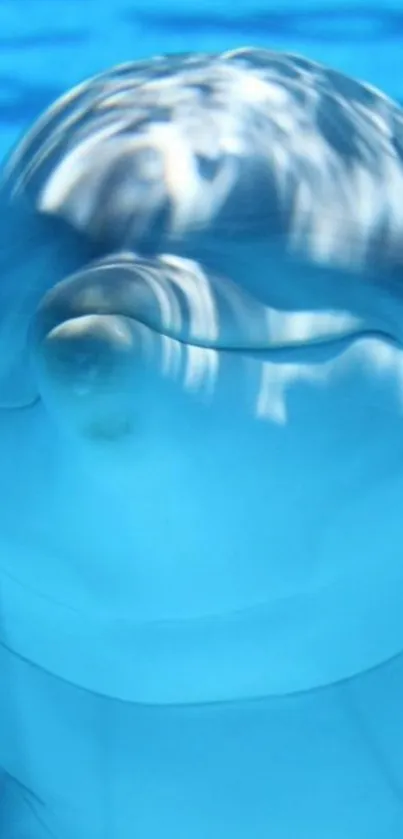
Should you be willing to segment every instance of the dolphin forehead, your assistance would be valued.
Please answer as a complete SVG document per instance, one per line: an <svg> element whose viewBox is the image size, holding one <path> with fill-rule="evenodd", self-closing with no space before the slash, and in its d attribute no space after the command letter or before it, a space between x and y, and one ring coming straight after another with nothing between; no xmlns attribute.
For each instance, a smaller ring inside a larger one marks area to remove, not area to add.
<svg viewBox="0 0 403 839"><path fill-rule="evenodd" d="M171 56L125 65L87 81L56 103L38 122L12 156L6 172L6 184L12 195L28 194L38 212L64 217L69 223L111 248L175 249L192 233L218 238L236 237L280 238L285 247L320 262L356 267L375 262L388 265L401 262L403 163L403 119L400 107L376 90L298 56L251 49L212 55Z"/></svg>

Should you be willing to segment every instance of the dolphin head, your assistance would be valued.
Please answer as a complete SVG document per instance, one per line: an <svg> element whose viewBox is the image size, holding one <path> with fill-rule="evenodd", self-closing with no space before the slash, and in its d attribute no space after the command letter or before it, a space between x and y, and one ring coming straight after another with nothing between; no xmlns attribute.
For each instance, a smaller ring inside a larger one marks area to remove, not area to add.
<svg viewBox="0 0 403 839"><path fill-rule="evenodd" d="M304 690L346 677L388 658L401 648L403 629L398 595L403 576L399 554L401 479L397 465L402 447L402 374L400 251L402 224L396 199L403 169L391 129L401 123L400 111L381 95L310 63L302 70L299 58L242 51L218 57L188 57L127 66L90 81L53 108L16 151L5 171L4 193L13 212L10 232L22 229L30 247L10 256L0 334L3 352L0 440L3 448L3 556L17 608L9 618L10 643L28 658L82 686L118 697L158 703L213 701ZM30 605L37 632L24 631L16 617ZM28 605L21 581L28 581L34 594ZM52 625L60 644L44 643ZM17 521L15 499L24 499Z"/></svg>

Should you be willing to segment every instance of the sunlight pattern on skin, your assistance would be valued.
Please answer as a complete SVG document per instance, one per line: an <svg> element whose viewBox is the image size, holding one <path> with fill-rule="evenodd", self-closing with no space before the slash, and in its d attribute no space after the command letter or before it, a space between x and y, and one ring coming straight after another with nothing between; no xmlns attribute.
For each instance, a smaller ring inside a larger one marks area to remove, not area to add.
<svg viewBox="0 0 403 839"><path fill-rule="evenodd" d="M403 191L402 156L403 118L399 107L380 92L299 56L245 48L216 55L190 54L122 65L83 83L63 97L40 118L15 151L4 171L3 190L15 206L26 206L39 217L61 219L93 248L93 255L106 258L105 271L99 266L97 288L91 291L107 308L118 292L111 293L113 263L127 278L120 281L121 313L148 322L140 305L160 310L152 328L166 330L173 338L211 348L292 346L380 327L378 322L328 305L319 311L286 311L270 305L265 309L254 297L255 288L271 293L267 263L250 257L262 245L278 252L276 290L280 293L288 258L351 273L400 269L402 262L403 211L400 198ZM204 371L211 383L218 364L213 353L207 354L188 349L190 382L200 381L201 358L209 358ZM129 289L131 276L141 277L156 301L146 295L142 304ZM244 261L232 285L231 242L244 249ZM21 333L14 336L16 352L23 356L27 346L27 326L21 323ZM81 303L90 312L90 275L82 280ZM60 281L54 257L45 282L49 289ZM5 317L14 331L13 307L7 302ZM15 310L31 300L20 291ZM248 298L249 274L255 285ZM102 282L110 282L107 301ZM385 329L396 338L393 323ZM33 398L36 388L24 386ZM197 357L198 375L192 372Z"/></svg>
<svg viewBox="0 0 403 839"><path fill-rule="evenodd" d="M289 236L288 246L293 252L307 254L312 260L347 267L363 265L375 256L374 242L382 238L382 259L399 259L403 220L400 197L403 191L402 152L403 121L400 108L380 92L298 56L243 49L216 56L190 55L123 66L79 86L46 113L11 157L5 179L11 178L13 194L32 189L40 178L37 205L42 212L59 214L94 237L105 235L128 248L154 237L155 242L171 241L204 227L218 231L230 230L270 232L275 219Z"/></svg>
<svg viewBox="0 0 403 839"><path fill-rule="evenodd" d="M74 294L74 277L64 286L69 308L76 297L73 308L79 324L88 317L83 311L113 310L117 273L122 270L133 290L120 303L122 314L130 312L135 321L141 320L161 336L161 372L180 382L182 387L194 391L203 390L212 397L219 386L220 352L213 348L220 346L227 350L247 351L254 347L259 349L305 346L357 334L360 328L360 319L346 312L282 312L257 302L224 278L209 276L197 262L168 255L147 262L125 254L102 261L77 277L82 279L78 293ZM279 365L268 361L254 364L261 369L260 393L257 397L257 415L285 422L286 416L285 400L286 390L297 380L329 377L331 367L314 365L294 364ZM56 286L44 301L45 310L53 307L59 290ZM143 315L141 309L141 288L152 293ZM106 272L110 272L112 285L110 298L105 281ZM245 372L239 381L240 395L244 386ZM113 335L105 333L105 339L113 343Z"/></svg>
<svg viewBox="0 0 403 839"><path fill-rule="evenodd" d="M374 374L382 380L386 374L391 383L403 416L403 350L384 340L373 338L359 340L338 358L318 364L292 363L281 365L275 362L261 362L262 370L261 381L256 408L257 418L266 419L285 425L289 419L287 407L287 394L295 383L302 382L332 387L332 380L336 379L346 370L363 365L364 369Z"/></svg>

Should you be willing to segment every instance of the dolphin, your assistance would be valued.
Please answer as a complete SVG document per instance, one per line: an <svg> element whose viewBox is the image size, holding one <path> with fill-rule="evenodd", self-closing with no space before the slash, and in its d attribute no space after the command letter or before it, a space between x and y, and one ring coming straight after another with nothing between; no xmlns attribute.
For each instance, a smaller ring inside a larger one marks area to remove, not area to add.
<svg viewBox="0 0 403 839"><path fill-rule="evenodd" d="M377 89L300 56L245 47L218 55L196 54L161 57L116 67L81 84L56 102L26 133L4 166L0 190L3 213L0 256L0 660L6 687L0 703L0 766L4 766L3 836L70 839L138 835L145 839L377 838L401 836L403 766L397 749L402 718L396 697L402 684L403 612L402 516L403 408L402 274L403 252L403 112Z"/></svg>

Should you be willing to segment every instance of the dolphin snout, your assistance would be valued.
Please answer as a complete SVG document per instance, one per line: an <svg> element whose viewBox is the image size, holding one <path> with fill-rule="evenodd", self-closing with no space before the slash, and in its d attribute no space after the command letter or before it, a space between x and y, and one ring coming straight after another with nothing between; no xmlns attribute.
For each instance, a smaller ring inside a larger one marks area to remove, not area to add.
<svg viewBox="0 0 403 839"><path fill-rule="evenodd" d="M77 380L77 387L82 390L94 384L99 378L103 381L116 375L117 369L124 367L133 351L134 339L133 334L124 318L112 315L89 315L66 321L53 328L45 338L43 351L46 355L48 363L60 376L73 377Z"/></svg>

